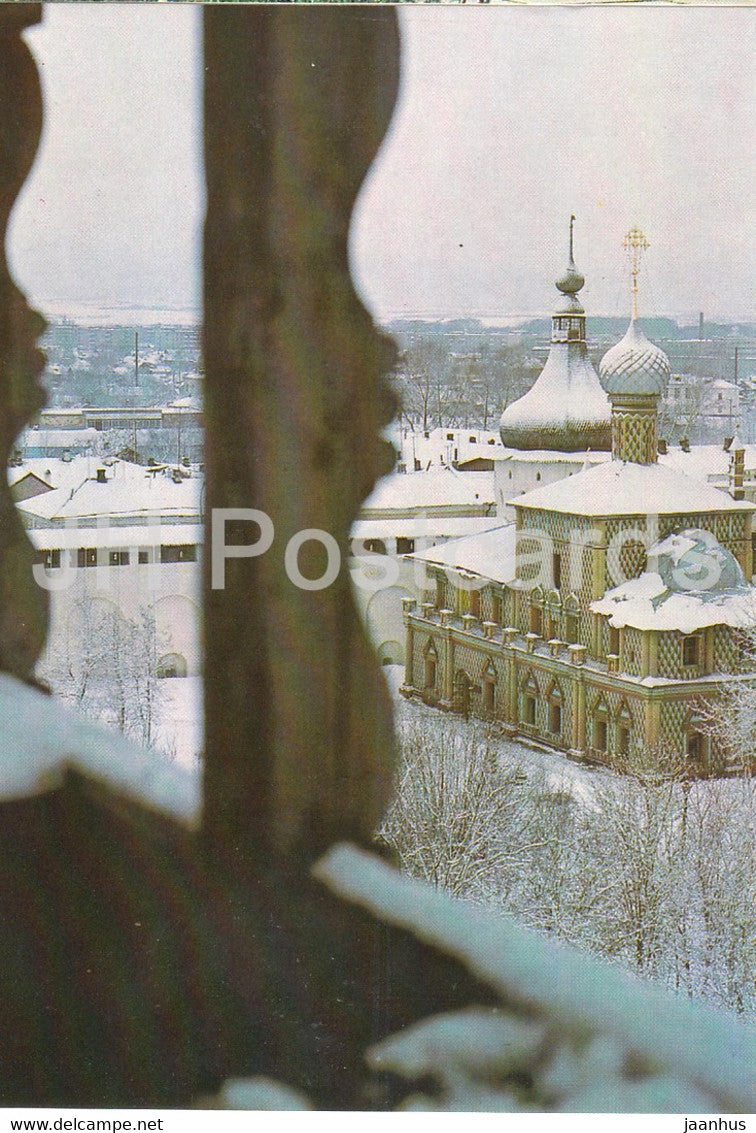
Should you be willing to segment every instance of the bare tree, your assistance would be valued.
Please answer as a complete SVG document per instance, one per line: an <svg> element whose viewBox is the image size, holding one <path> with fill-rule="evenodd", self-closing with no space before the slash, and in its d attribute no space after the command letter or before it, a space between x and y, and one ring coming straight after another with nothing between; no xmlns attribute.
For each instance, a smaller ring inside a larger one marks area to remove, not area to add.
<svg viewBox="0 0 756 1133"><path fill-rule="evenodd" d="M39 674L55 693L89 715L132 737L144 746L152 746L163 688L157 676L157 663L160 650L159 636L153 612L143 608L134 619L126 618L113 606L93 614L91 603L82 602L74 610L64 629L51 643Z"/></svg>
<svg viewBox="0 0 756 1133"><path fill-rule="evenodd" d="M690 781L676 754L662 750L637 756L622 775L598 770L589 791L553 785L544 771L516 761L489 729L450 718L424 716L407 718L400 733L403 754L395 799L380 832L406 870L456 894L504 910L540 931L576 943L679 990L751 1016L756 1008L754 976L756 968L756 787L750 777Z"/></svg>
<svg viewBox="0 0 756 1133"><path fill-rule="evenodd" d="M401 732L402 757L395 800L378 835L392 847L404 869L455 894L478 899L519 876L535 817L534 803L521 789L525 778L517 767L500 771L496 752L486 733L474 728L439 727L435 721L423 720L406 723Z"/></svg>

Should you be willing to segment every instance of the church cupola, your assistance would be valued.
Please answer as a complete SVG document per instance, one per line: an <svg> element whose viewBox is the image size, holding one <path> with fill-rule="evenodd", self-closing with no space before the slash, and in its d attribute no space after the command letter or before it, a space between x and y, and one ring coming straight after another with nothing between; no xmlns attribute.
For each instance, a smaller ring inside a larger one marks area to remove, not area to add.
<svg viewBox="0 0 756 1133"><path fill-rule="evenodd" d="M587 449L608 450L611 444L611 413L609 403L587 352L584 309L576 296L586 282L574 263L573 242L574 215L570 221L569 254L567 268L555 284L561 295L553 314L550 351L545 365L531 390L504 410L500 423L500 432L504 446L521 450L582 451Z"/></svg>
<svg viewBox="0 0 756 1133"><path fill-rule="evenodd" d="M616 459L642 464L656 463L658 447L657 423L659 398L665 391L670 371L668 356L648 339L638 320L638 279L641 256L650 245L640 229L632 228L624 238L623 245L630 259L632 308L631 321L625 336L604 355L599 367L601 383L609 397L612 409L612 456Z"/></svg>

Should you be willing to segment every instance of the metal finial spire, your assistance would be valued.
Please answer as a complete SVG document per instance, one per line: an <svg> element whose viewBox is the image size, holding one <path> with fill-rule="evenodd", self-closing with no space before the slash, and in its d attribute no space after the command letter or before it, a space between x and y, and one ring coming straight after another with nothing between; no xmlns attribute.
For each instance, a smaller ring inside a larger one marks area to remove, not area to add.
<svg viewBox="0 0 756 1133"><path fill-rule="evenodd" d="M570 219L569 236L569 259L566 272L556 281L556 287L565 294L569 294L574 295L583 287L585 282L584 278L577 268L574 261L573 244L573 237L575 216L571 215Z"/></svg>
<svg viewBox="0 0 756 1133"><path fill-rule="evenodd" d="M636 321L638 317L638 305L637 301L638 291L638 279L641 258L649 246L649 242L640 228L634 227L628 231L623 240L623 246L630 260L631 272L632 321Z"/></svg>

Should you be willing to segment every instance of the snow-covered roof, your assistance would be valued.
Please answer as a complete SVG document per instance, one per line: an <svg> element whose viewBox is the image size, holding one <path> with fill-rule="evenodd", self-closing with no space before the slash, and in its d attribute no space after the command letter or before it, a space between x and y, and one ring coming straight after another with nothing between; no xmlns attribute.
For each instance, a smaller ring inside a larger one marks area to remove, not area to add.
<svg viewBox="0 0 756 1133"><path fill-rule="evenodd" d="M92 548L119 549L148 548L163 545L177 546L190 545L201 545L203 541L203 526L199 524L168 523L152 526L146 525L109 527L104 528L88 527L69 528L63 527L34 528L29 531L29 537L37 550Z"/></svg>
<svg viewBox="0 0 756 1133"><path fill-rule="evenodd" d="M479 458L493 459L503 448L498 432L473 428L439 427L429 431L427 437L422 430L413 430L403 426L395 420L384 431L384 435L393 445L406 465L412 469L415 460L419 461L422 470L426 470L435 466L447 466Z"/></svg>
<svg viewBox="0 0 756 1133"><path fill-rule="evenodd" d="M69 429L47 428L28 428L22 433L18 443L20 448L46 448L59 450L96 442L99 436L97 430L93 428Z"/></svg>
<svg viewBox="0 0 756 1133"><path fill-rule="evenodd" d="M613 626L629 625L639 629L676 630L687 634L710 625L747 626L756 623L756 588L748 583L735 556L718 542L711 532L696 528L689 528L669 535L649 548L647 570L637 578L621 584L592 605L593 611L609 616Z"/></svg>
<svg viewBox="0 0 756 1133"><path fill-rule="evenodd" d="M54 489L48 492L41 493L16 503L17 508L28 523L36 519L50 521L71 498L72 489L67 487Z"/></svg>
<svg viewBox="0 0 756 1133"><path fill-rule="evenodd" d="M202 404L198 398L190 396L186 396L174 400L164 408L171 409L189 409L195 411L201 410Z"/></svg>
<svg viewBox="0 0 756 1133"><path fill-rule="evenodd" d="M67 460L54 456L25 458L22 464L8 469L9 483L13 484L30 472L55 488L77 488L88 479L95 476L97 468L103 466L103 461L92 455L77 455ZM118 459L107 461L108 476L120 479L142 480L146 469L140 465Z"/></svg>
<svg viewBox="0 0 756 1133"><path fill-rule="evenodd" d="M452 570L462 575L473 576L501 583L512 582L516 575L516 529L514 524L509 523L478 534L457 539L407 557Z"/></svg>
<svg viewBox="0 0 756 1133"><path fill-rule="evenodd" d="M658 572L645 572L637 578L627 582L606 593L604 597L592 603L591 608L594 612L608 616L611 625L617 627L628 626L643 630L674 630L688 634L709 626L723 624L735 627L747 627L756 625L756 588L748 587L708 594L696 592L670 592Z"/></svg>
<svg viewBox="0 0 756 1133"><path fill-rule="evenodd" d="M446 515L441 516L401 518L359 519L353 524L350 535L354 539L379 539L400 537L413 538L456 538L488 530L495 526L500 526L500 518L484 516L463 516Z"/></svg>
<svg viewBox="0 0 756 1133"><path fill-rule="evenodd" d="M676 446L669 446L667 454L660 454L658 458L660 464L676 468L687 475L704 480L711 480L715 478L724 479L728 477L732 452L725 451L722 445L693 445L688 453ZM745 445L745 469L756 468L756 445Z"/></svg>
<svg viewBox="0 0 756 1133"><path fill-rule="evenodd" d="M585 312L576 296L586 282L573 260L572 231L570 226L570 250L567 268L554 284L561 295L554 312L550 350L543 369L530 390L504 410L500 423L500 434L505 445L520 449L550 449L564 451L584 449L589 446L595 449L608 450L611 446L611 408L589 356L585 339Z"/></svg>
<svg viewBox="0 0 756 1133"><path fill-rule="evenodd" d="M142 476L138 478L114 476L103 484L94 479L87 479L77 488L44 493L16 505L25 513L60 524L67 519L93 520L98 517L109 516L115 521L132 517L138 519L152 514L166 517L197 516L200 510L201 478L191 477L176 483L169 477L161 474L156 476L147 475L142 468Z"/></svg>
<svg viewBox="0 0 756 1133"><path fill-rule="evenodd" d="M573 467L580 468L587 462L592 464L612 460L611 452L607 451L585 449L572 451L566 451L539 449L524 450L505 448L494 458L503 463L507 461L521 463L544 464L567 464Z"/></svg>
<svg viewBox="0 0 756 1133"><path fill-rule="evenodd" d="M33 471L27 467L21 466L16 466L8 468L8 484L11 486L18 484L29 476L34 479L50 488L53 488L48 479Z"/></svg>
<svg viewBox="0 0 756 1133"><path fill-rule="evenodd" d="M695 479L677 470L657 463L647 465L613 460L595 465L572 476L533 490L513 499L512 506L587 516L602 517L657 514L674 515L754 511L754 505L743 501L735 501L726 493L700 479Z"/></svg>
<svg viewBox="0 0 756 1133"><path fill-rule="evenodd" d="M585 342L552 342L545 366L531 389L522 397L507 407L501 417L501 437L506 446L523 449L548 448L566 451L586 448L609 449L611 433L611 411L609 402L586 351Z"/></svg>
<svg viewBox="0 0 756 1133"><path fill-rule="evenodd" d="M489 472L458 472L450 467L418 472L394 473L380 480L372 493L362 506L360 518L379 518L379 513L409 511L442 508L451 509L457 507L484 509L495 502L493 474Z"/></svg>

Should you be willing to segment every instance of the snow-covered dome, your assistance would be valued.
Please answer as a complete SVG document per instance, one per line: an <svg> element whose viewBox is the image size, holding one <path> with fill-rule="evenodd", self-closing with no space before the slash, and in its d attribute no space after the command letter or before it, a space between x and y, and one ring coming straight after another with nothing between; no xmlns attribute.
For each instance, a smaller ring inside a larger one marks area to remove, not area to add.
<svg viewBox="0 0 756 1133"><path fill-rule="evenodd" d="M719 543L712 533L701 529L686 529L681 532L669 535L648 550L648 570L656 572L661 578L667 590L676 593L719 594L724 592L749 588L741 567L734 555Z"/></svg>
<svg viewBox="0 0 756 1133"><path fill-rule="evenodd" d="M670 372L670 362L664 351L649 340L637 320L633 319L624 337L606 352L599 365L599 373L604 390L610 395L660 396L666 388Z"/></svg>
<svg viewBox="0 0 756 1133"><path fill-rule="evenodd" d="M524 450L540 449L567 452L587 450L608 451L611 447L611 415L609 402L601 387L597 374L586 354L577 350L578 343L552 345L545 367L531 390L505 410L500 420L500 435L506 447Z"/></svg>
<svg viewBox="0 0 756 1133"><path fill-rule="evenodd" d="M584 286L584 278L576 267L573 258L571 229L569 262L566 270L555 284L562 295L553 313L550 351L543 370L529 392L506 408L500 420L500 435L505 446L521 450L582 451L588 449L606 451L611 448L611 407L588 355L585 336L585 312L575 294Z"/></svg>

